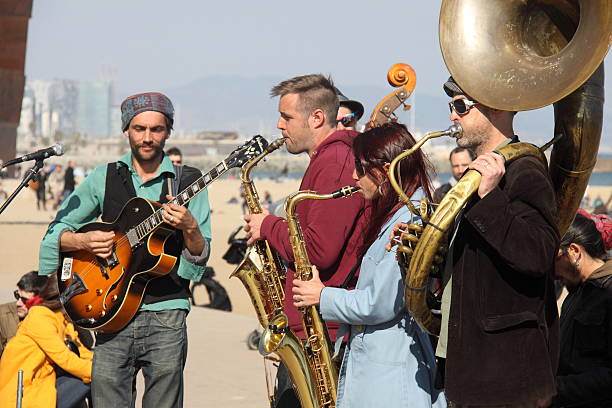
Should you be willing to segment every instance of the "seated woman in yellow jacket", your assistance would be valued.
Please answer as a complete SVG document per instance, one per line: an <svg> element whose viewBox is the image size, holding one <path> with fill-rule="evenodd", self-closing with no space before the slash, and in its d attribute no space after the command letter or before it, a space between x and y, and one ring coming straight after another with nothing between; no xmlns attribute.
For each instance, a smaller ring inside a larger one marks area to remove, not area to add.
<svg viewBox="0 0 612 408"><path fill-rule="evenodd" d="M27 302L29 309L27 316L19 325L16 336L8 342L0 362L0 407L16 406L16 398L18 370L23 370L23 408L46 408L79 406L88 392L91 379L93 353L83 346L73 325L66 318L59 300L59 293L55 275L50 275L45 286L39 295ZM63 384L60 392L56 392L56 366L77 378L67 377L74 381ZM80 356L71 351L66 344L67 339L78 345Z"/></svg>

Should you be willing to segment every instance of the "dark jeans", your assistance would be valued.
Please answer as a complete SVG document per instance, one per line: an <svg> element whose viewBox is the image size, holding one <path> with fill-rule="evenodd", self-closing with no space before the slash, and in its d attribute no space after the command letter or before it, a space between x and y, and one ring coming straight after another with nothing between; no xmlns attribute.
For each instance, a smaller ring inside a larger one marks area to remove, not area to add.
<svg viewBox="0 0 612 408"><path fill-rule="evenodd" d="M90 393L90 384L86 384L80 379L70 375L62 375L57 377L56 382L56 389L57 395L56 404L57 408L76 408L81 406L85 400L86 396Z"/></svg>
<svg viewBox="0 0 612 408"><path fill-rule="evenodd" d="M154 311L139 311L136 316L127 326L117 333L98 335L94 354L92 380L93 407L98 408L113 408L134 407L136 399L135 379L139 369L143 372L145 387L142 404L143 408L171 408L183 406L183 370L186 360L187 348L186 311L182 310Z"/></svg>

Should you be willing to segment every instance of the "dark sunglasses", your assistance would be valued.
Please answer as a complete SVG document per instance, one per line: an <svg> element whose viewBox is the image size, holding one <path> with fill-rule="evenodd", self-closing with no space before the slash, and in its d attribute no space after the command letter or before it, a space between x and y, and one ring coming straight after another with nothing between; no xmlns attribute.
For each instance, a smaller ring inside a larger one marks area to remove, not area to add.
<svg viewBox="0 0 612 408"><path fill-rule="evenodd" d="M473 102L466 98L460 98L462 99L457 99L449 102L449 108L452 114L453 110L457 114L461 116L467 114L472 107L479 104L477 102Z"/></svg>
<svg viewBox="0 0 612 408"><path fill-rule="evenodd" d="M360 160L357 158L355 158L355 168L357 176L360 177L360 178L365 176L365 171Z"/></svg>
<svg viewBox="0 0 612 408"><path fill-rule="evenodd" d="M16 290L13 292L16 300L20 300L25 304L29 299L20 295L18 290Z"/></svg>
<svg viewBox="0 0 612 408"><path fill-rule="evenodd" d="M350 125L356 115L355 113L351 113L343 116L339 119L336 121L342 123L342 125L346 127Z"/></svg>

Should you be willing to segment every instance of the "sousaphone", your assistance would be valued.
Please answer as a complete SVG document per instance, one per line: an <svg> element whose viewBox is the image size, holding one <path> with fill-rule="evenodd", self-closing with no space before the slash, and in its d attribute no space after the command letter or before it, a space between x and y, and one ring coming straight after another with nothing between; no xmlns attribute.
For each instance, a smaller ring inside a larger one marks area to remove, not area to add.
<svg viewBox="0 0 612 408"><path fill-rule="evenodd" d="M501 110L516 111L531 110L554 103L555 126L549 170L557 198L558 228L562 236L572 222L596 161L603 120L604 84L603 60L612 42L612 0L442 0L439 25L440 45L445 62L453 78L469 96L487 106ZM470 196L478 189L480 174L472 169L451 189L431 216L412 252L406 279L405 297L407 307L423 329L433 334L438 334L441 320L430 311L426 303L428 279L437 248L444 236L444 225L449 226ZM508 161L526 154L537 156L544 161L543 155L527 147L519 153L516 146L509 145L499 151ZM401 154L399 160L409 154Z"/></svg>

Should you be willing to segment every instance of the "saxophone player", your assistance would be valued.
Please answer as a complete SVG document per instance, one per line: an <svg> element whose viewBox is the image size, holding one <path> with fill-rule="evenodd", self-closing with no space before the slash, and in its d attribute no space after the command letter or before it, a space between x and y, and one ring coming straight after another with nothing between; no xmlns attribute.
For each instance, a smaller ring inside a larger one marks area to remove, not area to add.
<svg viewBox="0 0 612 408"><path fill-rule="evenodd" d="M400 201L389 183L388 170L390 162L404 150L413 146L416 142L403 124L389 123L358 135L352 147L356 158L356 169L353 176L365 199L372 203L372 212L360 251L362 264L356 288L352 290L324 286L313 267L314 278L308 281L294 280L293 299L296 306L319 305L323 319L343 322L339 333L349 338L340 371L337 406L364 407L447 407L443 393L433 387L435 371L434 353L428 336L420 328L404 307L403 278L394 254L385 250L388 232L396 222L410 220L409 210ZM402 187L410 198L419 188L430 200L432 188L426 172L432 167L420 149L405 161L401 168Z"/></svg>
<svg viewBox="0 0 612 408"><path fill-rule="evenodd" d="M272 89L271 96L280 96L279 105L280 116L277 126L282 132L287 150L292 154L308 153L310 162L301 183L300 190L312 190L318 193L329 193L347 185L353 184L352 174L355 164L351 146L357 132L350 130L338 130L336 121L339 103L332 80L322 75L315 74L295 77L282 82ZM308 200L299 204L299 221L302 226L308 253L313 264L319 267L322 281L328 286L339 286L357 269L358 255L357 251L366 223L364 215L365 202L361 196L355 195L346 199L318 201ZM283 219L266 213L245 215L248 245L252 245L256 240L265 239L286 261L294 262L287 226ZM281 364L277 376L278 385L275 397L278 406L300 406L291 387L286 368ZM303 340L304 336L300 315L289 295L285 300L285 309L291 329ZM290 266L287 270L285 293L291 293L291 287L295 274ZM331 341L335 341L338 323L332 322L327 324Z"/></svg>

